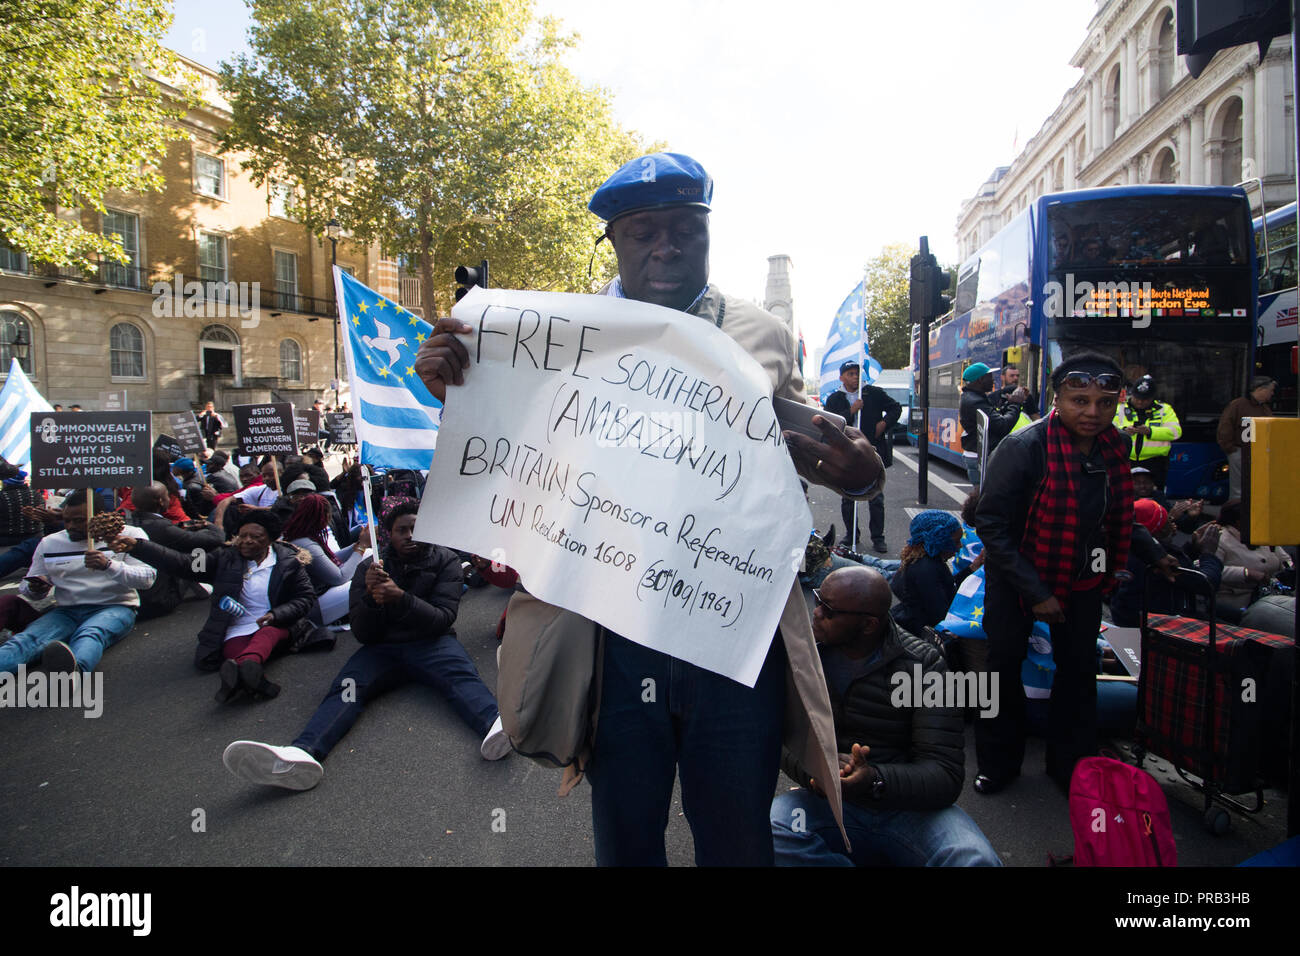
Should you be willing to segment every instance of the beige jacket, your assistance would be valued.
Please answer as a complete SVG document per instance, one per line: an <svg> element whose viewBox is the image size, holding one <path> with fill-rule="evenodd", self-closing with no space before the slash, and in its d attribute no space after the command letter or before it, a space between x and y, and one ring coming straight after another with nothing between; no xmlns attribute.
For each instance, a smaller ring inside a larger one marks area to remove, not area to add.
<svg viewBox="0 0 1300 956"><path fill-rule="evenodd" d="M796 577L778 625L786 648L788 662L784 746L800 765L808 769L827 792L832 811L843 832L842 809L836 741L831 705L804 597ZM745 349L769 373L774 395L805 403L804 383L795 363L795 342L791 331L778 318L747 301L725 296L711 284L702 298L690 312L716 324L721 317L720 328ZM555 618L547 615L525 614L515 615L516 603L536 602L534 598L517 593L507 616L506 641L530 641L533 635L520 634L511 624ZM580 779L580 773L570 766L560 792L565 793ZM883 466L877 483L859 498L866 501L882 492L884 484ZM575 615L565 615L575 628L593 624ZM799 474L810 483L825 484L824 479L802 470ZM836 494L845 495L844 489L832 488Z"/></svg>

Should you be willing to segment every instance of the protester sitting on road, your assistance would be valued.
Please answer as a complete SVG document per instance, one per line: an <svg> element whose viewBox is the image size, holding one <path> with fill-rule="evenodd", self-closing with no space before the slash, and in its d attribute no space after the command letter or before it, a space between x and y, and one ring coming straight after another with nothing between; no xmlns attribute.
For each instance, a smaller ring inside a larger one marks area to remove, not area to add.
<svg viewBox="0 0 1300 956"><path fill-rule="evenodd" d="M178 526L163 516L170 503L170 496L165 485L155 482L132 490L132 498L134 506L134 523L145 532L148 540L172 550L193 556L219 547L226 541L223 529L200 519ZM139 619L146 620L168 614L183 601L187 594L207 597L209 592L199 592L195 583L181 579L167 571L159 570L154 583L148 590L141 592L141 607Z"/></svg>
<svg viewBox="0 0 1300 956"><path fill-rule="evenodd" d="M1170 506L1163 488L1157 487L1153 474L1149 468L1135 464L1130 470L1135 500L1151 499L1167 510Z"/></svg>
<svg viewBox="0 0 1300 956"><path fill-rule="evenodd" d="M280 687L264 677L264 665L273 651L289 638L290 628L308 616L317 600L299 550L275 541L281 533L280 523L268 510L256 509L241 515L234 547L218 547L198 557L169 549L154 542L118 538L113 547L167 572L213 585L210 615L198 636L195 663L200 670L220 670L221 684L215 699L224 704L244 690L257 699L268 699L279 694Z"/></svg>
<svg viewBox="0 0 1300 956"><path fill-rule="evenodd" d="M983 563L983 545L974 526L975 513L979 498L978 492L971 492L964 501L961 510L961 526L962 536L958 551L952 560L953 572L958 573L977 570Z"/></svg>
<svg viewBox="0 0 1300 956"><path fill-rule="evenodd" d="M846 568L831 573L816 594L813 628L834 715L845 828L852 846L851 854L844 845L824 794L824 785L784 752L783 769L802 789L779 794L771 804L770 819L777 865L1000 866L1000 859L976 824L955 804L964 780L964 730L959 710L951 707L915 706L910 693L897 705L898 675L914 680L920 675L947 671L940 651L896 625L889 615L890 589L882 575L869 568Z"/></svg>
<svg viewBox="0 0 1300 956"><path fill-rule="evenodd" d="M282 473L282 467L273 459L269 459L258 469L262 480L260 484L248 484L233 496L253 508L268 508L275 504L281 493L277 481L277 472ZM241 468L241 477L246 473Z"/></svg>
<svg viewBox="0 0 1300 956"><path fill-rule="evenodd" d="M238 491L240 487L238 472L230 463L228 454L223 451L216 451L205 454L203 466L207 481L218 494L229 494Z"/></svg>
<svg viewBox="0 0 1300 956"><path fill-rule="evenodd" d="M291 484L290 495L295 501L295 509L284 526L283 536L286 541L307 551L311 556L308 572L317 595L319 624L331 624L348 614L350 586L353 574L364 558L370 553L367 528L363 528L358 543L339 549L328 533L331 514L329 503L323 496L310 492L294 492Z"/></svg>
<svg viewBox="0 0 1300 956"><path fill-rule="evenodd" d="M933 627L943 619L960 583L969 571L954 576L947 562L959 551L962 535L961 526L957 519L945 511L928 510L915 515L910 524L910 537L900 554L901 565L890 586L900 602L890 612L900 628L922 637L925 627Z"/></svg>
<svg viewBox="0 0 1300 956"><path fill-rule="evenodd" d="M106 649L124 637L134 625L140 602L138 590L150 588L156 576L154 569L130 557L118 557L96 549L87 550L87 493L79 489L66 498L61 509L65 530L49 534L38 544L26 579L34 597L41 598L54 586L57 604L0 647L0 672L16 672L19 665L39 659L48 671L89 673L95 669ZM140 540L145 532L124 527L117 539Z"/></svg>
<svg viewBox="0 0 1300 956"><path fill-rule="evenodd" d="M174 523L179 524L192 520L191 516L186 513L182 504L181 486L172 473L171 467L172 461L167 452L160 448L154 448L153 453L152 479L165 485L169 493L170 503L162 515ZM127 488L122 491L117 511L124 512L134 510L131 488Z"/></svg>
<svg viewBox="0 0 1300 956"><path fill-rule="evenodd" d="M1067 789L1076 760L1096 750L1095 656L1103 596L1115 586L1115 573L1126 566L1134 519L1128 438L1112 424L1123 380L1121 368L1106 355L1084 352L1065 357L1053 371L1054 407L1049 416L1005 438L991 457L976 514L976 528L984 545L986 582L984 627L988 637L988 667L998 673L1002 704L996 716L975 721L979 773L974 784L977 793L995 794L1019 775L1024 754L1026 726L1025 697L1020 675L1034 620L1049 622L1056 668L1046 758L1048 772L1059 786Z"/></svg>
<svg viewBox="0 0 1300 956"><path fill-rule="evenodd" d="M173 474L181 485L182 507L190 519L206 519L211 512L214 504L214 488L207 483L193 460L187 457L180 457L173 462L171 468Z"/></svg>
<svg viewBox="0 0 1300 956"><path fill-rule="evenodd" d="M1233 623L1239 623L1244 612L1258 596L1258 589L1266 584L1276 575L1292 566L1291 558L1281 547L1249 546L1242 541L1239 527L1241 516L1241 502L1231 500L1221 508L1217 523L1222 528L1217 553L1224 566L1221 583L1217 595L1218 616Z"/></svg>
<svg viewBox="0 0 1300 956"><path fill-rule="evenodd" d="M1197 607L1193 595L1173 585L1176 569L1183 568L1197 570L1206 575L1213 587L1218 588L1223 568L1222 562L1215 556L1220 529L1208 523L1193 536L1178 531L1167 510L1152 499L1138 499L1135 503L1135 525L1126 569L1131 577L1126 581L1121 581L1108 600L1113 622L1120 627L1138 627L1141 621L1141 609L1144 595L1149 612L1206 618L1209 609Z"/></svg>
<svg viewBox="0 0 1300 956"><path fill-rule="evenodd" d="M463 587L459 556L444 547L417 542L412 536L418 504L412 501L390 510L385 519L392 540L382 553L382 567L367 558L352 576L350 614L353 634L363 645L346 663L302 733L287 747L246 740L232 742L222 756L228 770L250 782L301 790L313 788L324 774L321 763L357 720L363 709L386 691L411 681L426 684L446 696L461 718L483 737L479 752L487 760L501 759L511 751L494 698L455 635L454 624Z"/></svg>
<svg viewBox="0 0 1300 956"><path fill-rule="evenodd" d="M0 557L0 579L20 569L26 569L30 564L37 546L46 535L62 530L63 526L61 514L57 509L49 509L43 504L25 506L21 509L23 516L36 524L41 528L40 532L7 549Z"/></svg>
<svg viewBox="0 0 1300 956"><path fill-rule="evenodd" d="M836 527L832 524L825 536L821 536L814 529L805 548L804 565L799 577L802 585L809 588L818 588L826 577L833 571L844 567L865 566L879 571L888 581L898 572L901 562L896 559L885 559L846 550L843 546L835 547Z"/></svg>

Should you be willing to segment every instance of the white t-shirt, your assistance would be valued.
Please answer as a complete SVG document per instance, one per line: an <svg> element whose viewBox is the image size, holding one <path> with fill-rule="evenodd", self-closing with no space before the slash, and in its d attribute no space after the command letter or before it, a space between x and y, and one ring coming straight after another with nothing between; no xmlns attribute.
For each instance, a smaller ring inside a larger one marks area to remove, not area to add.
<svg viewBox="0 0 1300 956"><path fill-rule="evenodd" d="M262 508L269 508L278 500L279 494L273 485L256 485L231 495L233 497L243 501L253 507Z"/></svg>
<svg viewBox="0 0 1300 956"><path fill-rule="evenodd" d="M224 640L228 641L234 638L249 635L260 629L257 620L271 610L269 591L269 583L272 572L278 560L273 547L268 550L267 557L260 563L244 560L244 579L239 600L246 612L228 626Z"/></svg>
<svg viewBox="0 0 1300 956"><path fill-rule="evenodd" d="M147 590L154 582L157 573L154 568L127 554L110 554L109 568L101 572L85 566L86 544L85 540L73 542L65 530L45 536L37 545L27 577L43 577L54 585L58 607L86 605L101 606L117 605L139 607L140 601L137 589ZM148 541L147 533L129 524L122 529L122 535ZM97 549L107 552L107 543L96 542Z"/></svg>

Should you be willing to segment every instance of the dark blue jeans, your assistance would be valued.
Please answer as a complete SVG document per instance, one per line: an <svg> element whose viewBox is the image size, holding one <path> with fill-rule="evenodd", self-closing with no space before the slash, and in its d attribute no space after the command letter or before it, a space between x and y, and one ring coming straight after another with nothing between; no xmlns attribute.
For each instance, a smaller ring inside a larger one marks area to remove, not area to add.
<svg viewBox="0 0 1300 956"><path fill-rule="evenodd" d="M780 633L774 639L754 689L612 634L607 634L597 735L587 774L591 783L597 865L666 866L664 835L668 822L675 775L680 773L683 807L694 838L696 865L751 866L774 864L769 811L779 771L786 686L786 654Z"/></svg>
<svg viewBox="0 0 1300 956"><path fill-rule="evenodd" d="M292 744L312 754L317 760L323 760L352 727L366 705L391 689L413 681L431 687L447 698L461 718L481 737L485 736L498 715L497 701L480 677L474 664L463 647L452 634L406 643L364 645L353 654L336 677L329 691L303 731Z"/></svg>

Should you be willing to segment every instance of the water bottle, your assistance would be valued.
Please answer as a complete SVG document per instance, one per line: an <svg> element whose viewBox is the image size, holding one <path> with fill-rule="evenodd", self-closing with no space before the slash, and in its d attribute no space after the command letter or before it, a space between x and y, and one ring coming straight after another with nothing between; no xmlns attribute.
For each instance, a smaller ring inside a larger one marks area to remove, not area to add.
<svg viewBox="0 0 1300 956"><path fill-rule="evenodd" d="M230 596L225 596L219 602L219 608L233 617L237 618L247 614L246 610L242 604Z"/></svg>

